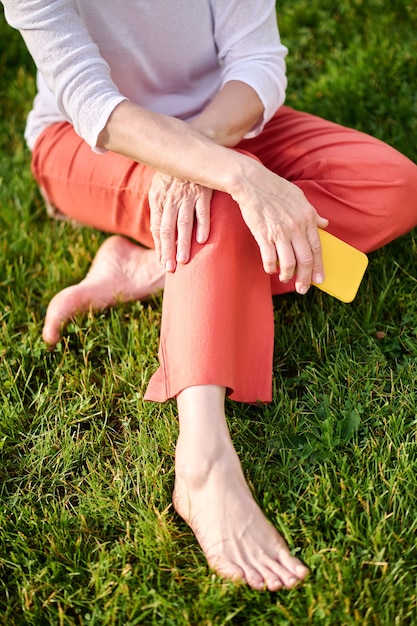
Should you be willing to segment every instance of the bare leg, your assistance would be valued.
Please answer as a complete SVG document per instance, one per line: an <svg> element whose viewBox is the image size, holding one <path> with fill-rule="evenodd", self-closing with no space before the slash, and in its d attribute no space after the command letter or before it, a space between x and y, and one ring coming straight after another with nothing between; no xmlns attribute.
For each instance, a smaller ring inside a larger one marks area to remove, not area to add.
<svg viewBox="0 0 417 626"><path fill-rule="evenodd" d="M155 251L146 249L121 236L112 236L105 241L98 251L87 275L80 283L69 287L56 294L48 306L43 331L43 340L53 347L60 339L62 325L78 313L90 310L101 310L120 302L132 300L146 299L159 290L163 288L165 273L157 259Z"/></svg>
<svg viewBox="0 0 417 626"><path fill-rule="evenodd" d="M173 496L174 507L178 513L191 527L211 567L219 574L227 578L244 581L254 589L276 591L282 587L291 588L306 577L308 570L299 560L291 555L284 540L267 520L255 502L246 482L228 431L224 410L225 388L207 385L191 387L181 392L177 398L179 414L180 433L176 450L176 478Z"/></svg>

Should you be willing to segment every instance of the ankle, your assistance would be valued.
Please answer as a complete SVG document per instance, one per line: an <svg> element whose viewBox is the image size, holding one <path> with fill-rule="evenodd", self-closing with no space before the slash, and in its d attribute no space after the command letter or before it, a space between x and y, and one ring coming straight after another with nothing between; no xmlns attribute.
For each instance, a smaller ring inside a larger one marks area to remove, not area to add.
<svg viewBox="0 0 417 626"><path fill-rule="evenodd" d="M176 449L176 469L177 475L188 484L200 485L205 483L214 470L221 471L223 467L232 467L238 460L232 443L227 425L224 409L225 388L214 385L203 385L187 388L178 395L177 400L179 416L180 433Z"/></svg>
<svg viewBox="0 0 417 626"><path fill-rule="evenodd" d="M214 435L207 440L202 440L198 443L195 441L191 441L185 436L180 434L176 447L175 462L176 477L183 481L191 489L197 489L207 484L210 477L216 474L226 474L241 468L240 464L232 443L227 432L227 436L222 435L216 436Z"/></svg>

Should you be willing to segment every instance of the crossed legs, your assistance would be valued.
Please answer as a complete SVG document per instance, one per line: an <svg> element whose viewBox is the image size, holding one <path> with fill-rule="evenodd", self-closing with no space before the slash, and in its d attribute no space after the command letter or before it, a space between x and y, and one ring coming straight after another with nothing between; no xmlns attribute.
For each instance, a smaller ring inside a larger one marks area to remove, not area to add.
<svg viewBox="0 0 417 626"><path fill-rule="evenodd" d="M160 355L161 367L151 381L147 394L150 399L161 400L175 396L178 404L180 431L176 452L176 477L173 499L176 510L192 528L211 566L225 577L244 580L255 589L291 587L306 576L308 569L290 554L284 541L266 519L256 504L246 483L228 432L224 412L225 391L239 401L270 400L273 333L270 279L262 273L258 253L251 237L239 221L238 209L220 193L212 203L226 206L226 210L214 210L213 230L209 242L203 246L194 245L192 261L164 279L153 252L135 245L123 237L111 237L100 250L88 275L79 285L62 292L51 301L45 322L44 337L53 343L59 335L60 324L80 310L110 306L117 300L146 297L165 285L163 322ZM309 198L330 221L330 229L365 251L374 249L413 227L417 221L417 212L414 191L417 186L417 168L402 156L382 144L320 120L284 109L261 138L243 144L244 149L252 149L268 166L301 186ZM135 190L132 184L128 185L134 204L126 198L109 206L105 198L86 198L86 186L81 186L78 193L73 181L69 181L71 196L58 188L41 170L38 152L38 179L54 203L70 217L106 230L128 235L148 245L146 215L146 170L140 171L141 185ZM289 289L272 278L272 291L276 293ZM114 192L108 189L108 175L101 174L108 193L113 199ZM307 139L303 142L290 134L302 131ZM361 166L360 157L366 151L367 169ZM89 154L87 160L102 159ZM347 150L351 156L348 164L346 158ZM136 179L132 171L128 180Z"/></svg>
<svg viewBox="0 0 417 626"><path fill-rule="evenodd" d="M176 450L176 476L173 500L176 511L190 525L211 567L224 577L244 581L253 588L273 591L294 586L307 575L308 569L296 558L291 555L285 542L259 509L247 485L227 427L224 409L226 388L230 394L246 394L251 399L270 393L273 334L272 306L269 277L263 273L259 252L233 201L224 194L214 194L212 213L213 226L209 242L203 246L194 242L191 262L168 277L164 298L164 317L161 341L161 366L148 388L148 397L160 399L173 396L177 398L180 432ZM118 235L108 239L99 251L87 277L80 283L59 293L49 304L43 337L59 337L60 321L88 306L99 308L112 304L117 290L121 299L150 293L159 281L160 272L154 254ZM246 381L253 369L240 362L250 360L255 366L253 380ZM244 285L239 284L239 271L245 275ZM215 294L207 299L214 289L213 281L219 284ZM202 384L208 380L220 381L224 384ZM233 236L229 246L225 245L231 232ZM248 335L251 341L242 341Z"/></svg>

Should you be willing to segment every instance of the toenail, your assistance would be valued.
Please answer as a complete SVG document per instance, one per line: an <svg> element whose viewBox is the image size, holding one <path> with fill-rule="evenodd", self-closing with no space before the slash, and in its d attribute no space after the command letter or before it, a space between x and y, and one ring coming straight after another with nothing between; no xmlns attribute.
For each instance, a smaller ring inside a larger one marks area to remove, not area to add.
<svg viewBox="0 0 417 626"><path fill-rule="evenodd" d="M274 580L276 581L271 581L267 586L270 591L277 591L281 589L282 587L282 582L278 580Z"/></svg>
<svg viewBox="0 0 417 626"><path fill-rule="evenodd" d="M265 588L265 584L262 580L262 582L253 580L248 580L248 584L253 588L259 591L261 591Z"/></svg>

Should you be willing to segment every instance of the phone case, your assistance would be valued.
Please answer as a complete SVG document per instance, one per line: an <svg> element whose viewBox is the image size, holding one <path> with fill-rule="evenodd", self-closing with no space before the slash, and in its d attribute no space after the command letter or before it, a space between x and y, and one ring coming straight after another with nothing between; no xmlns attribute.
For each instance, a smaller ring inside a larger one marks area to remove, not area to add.
<svg viewBox="0 0 417 626"><path fill-rule="evenodd" d="M343 241L324 230L319 229L319 233L321 241L323 262L325 274L325 279L323 283L319 284L313 283L316 287L338 299L346 303L352 302L356 295L368 264L368 259L366 255L352 246Z"/></svg>

